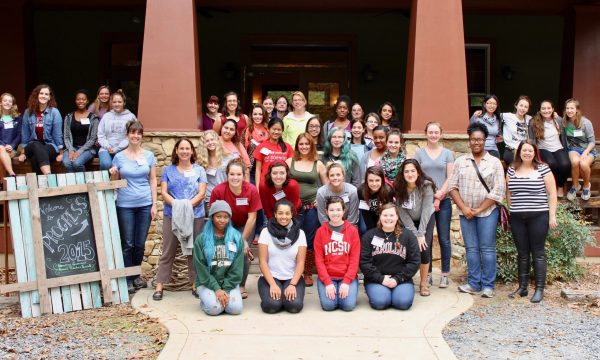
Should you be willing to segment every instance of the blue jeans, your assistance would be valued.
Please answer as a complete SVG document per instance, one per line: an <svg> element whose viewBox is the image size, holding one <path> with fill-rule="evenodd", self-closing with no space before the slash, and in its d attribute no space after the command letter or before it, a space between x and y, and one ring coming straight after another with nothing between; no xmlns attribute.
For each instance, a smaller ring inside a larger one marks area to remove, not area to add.
<svg viewBox="0 0 600 360"><path fill-rule="evenodd" d="M114 155L115 154L111 155L108 151L99 151L98 153L100 170L107 170L111 168L112 166L112 162Z"/></svg>
<svg viewBox="0 0 600 360"><path fill-rule="evenodd" d="M475 217L471 219L467 219L461 215L460 220L462 235L466 250L468 280L468 284L477 291L487 288L491 289L495 289L496 267L496 230L498 222L498 209L496 208L491 214L485 217Z"/></svg>
<svg viewBox="0 0 600 360"><path fill-rule="evenodd" d="M331 311L339 308L345 311L351 311L356 307L358 290L358 280L354 279L349 285L349 290L348 295L345 299L341 299L339 295L339 288L342 283L342 279L332 279L334 285L336 290L336 299L334 300L327 298L325 289L327 288L324 283L319 279L317 279L317 286L319 299L322 309L326 311Z"/></svg>
<svg viewBox="0 0 600 360"><path fill-rule="evenodd" d="M85 172L85 164L92 159L93 159L94 155L90 150L85 150L73 161L69 160L69 151L65 150L63 154L63 164L67 172Z"/></svg>
<svg viewBox="0 0 600 360"><path fill-rule="evenodd" d="M450 198L446 198L440 202L440 209L435 215L436 225L441 256L441 267L442 273L449 273L450 271L451 250L450 229L452 214L452 204ZM429 272L433 271L431 262ZM430 247L430 254L432 254L432 247ZM434 257L430 256L431 260Z"/></svg>
<svg viewBox="0 0 600 360"><path fill-rule="evenodd" d="M228 304L224 308L218 300L217 301L216 293L204 286L200 286L196 289L200 299L200 308L208 315L215 316L225 312L232 315L237 315L241 314L243 307L243 303L239 286L237 286L229 292L229 296L230 296Z"/></svg>
<svg viewBox="0 0 600 360"><path fill-rule="evenodd" d="M122 247L124 264L125 267L140 266L144 255L145 243L151 220L151 205L133 208L116 207ZM139 275L137 275L127 277L129 283Z"/></svg>
<svg viewBox="0 0 600 360"><path fill-rule="evenodd" d="M391 306L400 310L408 310L412 305L415 293L413 282L406 282L396 286L395 288L391 289L381 284L375 283L368 283L364 285L369 299L369 303L372 308L378 310L382 310Z"/></svg>
<svg viewBox="0 0 600 360"><path fill-rule="evenodd" d="M298 213L297 219L299 223L300 227L304 232L306 237L307 245L307 250L313 250L314 246L314 237L315 239L317 229L321 226L318 217L318 212L316 207L314 208L307 209L301 208Z"/></svg>

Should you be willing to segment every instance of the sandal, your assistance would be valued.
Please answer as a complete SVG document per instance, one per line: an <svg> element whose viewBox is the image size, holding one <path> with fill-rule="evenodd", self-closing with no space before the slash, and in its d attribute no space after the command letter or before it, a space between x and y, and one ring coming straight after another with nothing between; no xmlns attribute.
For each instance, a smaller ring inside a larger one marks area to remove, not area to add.
<svg viewBox="0 0 600 360"><path fill-rule="evenodd" d="M199 299L199 296L197 292L197 289L192 289L191 292L193 296L197 299Z"/></svg>
<svg viewBox="0 0 600 360"><path fill-rule="evenodd" d="M246 299L248 298L248 294L246 290L244 289L245 290L241 291L241 295L242 299Z"/></svg>
<svg viewBox="0 0 600 360"><path fill-rule="evenodd" d="M430 296L430 291L428 287L429 286L420 286L420 296L424 297L429 296Z"/></svg>
<svg viewBox="0 0 600 360"><path fill-rule="evenodd" d="M152 297L154 301L159 301L163 299L163 290L159 290L161 291L156 291L154 292Z"/></svg>

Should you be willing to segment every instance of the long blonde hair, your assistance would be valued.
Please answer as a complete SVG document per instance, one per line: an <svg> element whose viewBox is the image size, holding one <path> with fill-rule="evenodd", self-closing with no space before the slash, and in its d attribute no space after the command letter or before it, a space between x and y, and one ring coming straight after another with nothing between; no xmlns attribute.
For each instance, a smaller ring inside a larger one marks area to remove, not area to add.
<svg viewBox="0 0 600 360"><path fill-rule="evenodd" d="M5 113L5 110L0 107L0 115L9 115L14 118L17 118L20 114L17 106L15 97L11 94L7 92L6 92L1 95L0 96L0 102L6 96L8 96L12 98L13 105L12 106L8 113Z"/></svg>
<svg viewBox="0 0 600 360"><path fill-rule="evenodd" d="M105 107L107 111L110 111L110 104L112 96L109 86L105 85L101 85L98 89L96 98L93 104L94 104L94 111L97 116L99 116L99 112L102 107L102 104L98 97L100 92L104 89L107 89L109 93L109 99Z"/></svg>
<svg viewBox="0 0 600 360"><path fill-rule="evenodd" d="M575 126L576 129L579 129L581 127L582 112L581 114L580 104L578 100L574 98L572 98L565 101L563 114L564 114L565 123L569 121L572 121ZM575 115L573 118L569 118L566 114L566 108L569 103L573 103L575 105L576 109L577 110Z"/></svg>
<svg viewBox="0 0 600 360"><path fill-rule="evenodd" d="M198 157L198 162L202 167L206 168L210 167L212 158L216 167L219 167L223 160L224 149L223 148L219 137L214 130L210 129L203 132L201 137L197 151ZM205 139L207 135L211 135L215 141L215 150L211 157L211 155L205 145Z"/></svg>

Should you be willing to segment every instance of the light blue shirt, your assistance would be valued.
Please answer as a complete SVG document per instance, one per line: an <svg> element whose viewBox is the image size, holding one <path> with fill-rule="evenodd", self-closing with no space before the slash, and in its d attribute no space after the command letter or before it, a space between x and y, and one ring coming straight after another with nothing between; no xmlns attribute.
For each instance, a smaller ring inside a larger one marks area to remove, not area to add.
<svg viewBox="0 0 600 360"><path fill-rule="evenodd" d="M152 194L149 179L149 174L152 167L156 166L156 160L152 152L144 149L143 155L134 160L128 159L124 152L117 153L113 159L113 164L118 170L120 174L120 178L127 180L127 187L117 189L117 206L124 208L137 208L152 205Z"/></svg>
<svg viewBox="0 0 600 360"><path fill-rule="evenodd" d="M163 172L161 178L161 183L166 181L167 185L168 194L175 199L186 199L190 200L198 194L199 184L202 183L207 183L207 178L206 173L203 167L194 163L193 166L189 173L187 172L183 173L178 170L176 165L171 165L163 169ZM194 218L202 218L205 216L204 205L203 201L201 201L194 207ZM164 216L172 217L172 206L164 203Z"/></svg>

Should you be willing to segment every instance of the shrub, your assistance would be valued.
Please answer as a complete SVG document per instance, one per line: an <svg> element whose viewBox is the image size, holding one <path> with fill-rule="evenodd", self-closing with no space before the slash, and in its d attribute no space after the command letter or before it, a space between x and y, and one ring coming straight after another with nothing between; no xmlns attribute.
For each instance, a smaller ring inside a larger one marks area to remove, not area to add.
<svg viewBox="0 0 600 360"><path fill-rule="evenodd" d="M577 208L570 204L559 203L557 207L557 219L558 225L556 229L550 231L546 239L546 252L548 268L547 273L547 281L566 281L579 278L583 274L583 270L576 262L576 257L582 256L585 246L595 243L591 232L590 223L586 221L581 209ZM517 251L510 231L504 231L498 226L497 233L497 280L505 282L511 282L517 280Z"/></svg>

